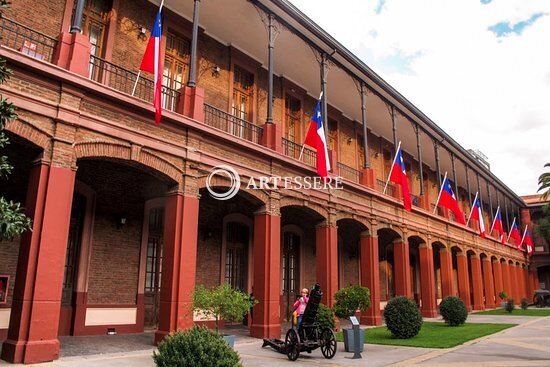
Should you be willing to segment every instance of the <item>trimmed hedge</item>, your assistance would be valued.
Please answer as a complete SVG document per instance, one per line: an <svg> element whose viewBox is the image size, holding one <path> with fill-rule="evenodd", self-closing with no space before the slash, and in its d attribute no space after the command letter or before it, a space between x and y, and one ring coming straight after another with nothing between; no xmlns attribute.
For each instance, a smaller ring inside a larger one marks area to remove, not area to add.
<svg viewBox="0 0 550 367"><path fill-rule="evenodd" d="M221 335L204 327L193 326L195 327L183 332L178 332L165 338L158 346L158 353L153 352L153 359L157 367L201 367L205 366L220 367L238 367L242 366L239 356L223 339Z"/></svg>
<svg viewBox="0 0 550 367"><path fill-rule="evenodd" d="M468 316L467 309L463 302L460 298L452 296L448 296L441 302L440 307L440 313L446 323L450 326L458 326L464 324Z"/></svg>
<svg viewBox="0 0 550 367"><path fill-rule="evenodd" d="M318 325L318 330L321 331L325 328L330 328L328 329L334 330L336 325L335 326L334 312L327 306L323 304L319 304L318 312L316 321Z"/></svg>
<svg viewBox="0 0 550 367"><path fill-rule="evenodd" d="M394 337L401 339L408 339L417 335L421 328L423 321L421 314L416 304L412 301L405 297L398 297L392 299L388 302L384 311L384 316L387 327Z"/></svg>

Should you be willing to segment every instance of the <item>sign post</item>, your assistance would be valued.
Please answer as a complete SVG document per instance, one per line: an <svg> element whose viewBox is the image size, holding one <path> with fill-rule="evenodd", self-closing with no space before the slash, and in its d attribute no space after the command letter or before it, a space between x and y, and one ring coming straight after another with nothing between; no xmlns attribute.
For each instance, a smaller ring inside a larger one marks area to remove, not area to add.
<svg viewBox="0 0 550 367"><path fill-rule="evenodd" d="M353 359L361 359L362 357L361 353L360 352L361 348L360 331L360 324L355 316L350 316L350 320L352 324L352 328L354 333L354 354L352 358Z"/></svg>

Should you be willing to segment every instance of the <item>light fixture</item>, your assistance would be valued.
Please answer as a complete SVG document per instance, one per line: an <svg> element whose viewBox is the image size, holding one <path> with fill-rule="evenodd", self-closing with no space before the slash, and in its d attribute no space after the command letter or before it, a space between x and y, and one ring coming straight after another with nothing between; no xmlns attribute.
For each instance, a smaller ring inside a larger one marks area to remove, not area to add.
<svg viewBox="0 0 550 367"><path fill-rule="evenodd" d="M348 137L347 142L348 145L352 143L352 138L350 137Z"/></svg>
<svg viewBox="0 0 550 367"><path fill-rule="evenodd" d="M116 225L117 227L117 229L119 229L125 225L126 225L127 219L125 215L122 215L118 216Z"/></svg>
<svg viewBox="0 0 550 367"><path fill-rule="evenodd" d="M146 32L147 32L145 27L143 26L138 26L138 38L143 40L147 38Z"/></svg>
<svg viewBox="0 0 550 367"><path fill-rule="evenodd" d="M218 77L219 77L221 69L218 65L217 65L213 67L212 76L217 78Z"/></svg>

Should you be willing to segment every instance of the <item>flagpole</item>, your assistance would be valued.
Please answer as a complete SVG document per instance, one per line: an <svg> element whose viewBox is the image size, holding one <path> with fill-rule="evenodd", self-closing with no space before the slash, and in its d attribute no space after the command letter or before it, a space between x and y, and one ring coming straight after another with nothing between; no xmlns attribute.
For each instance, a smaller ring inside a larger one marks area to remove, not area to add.
<svg viewBox="0 0 550 367"><path fill-rule="evenodd" d="M438 196L437 201L436 201L434 209L433 214L435 214L441 195L446 179L447 175L447 172L445 172L444 179L442 182Z"/></svg>
<svg viewBox="0 0 550 367"><path fill-rule="evenodd" d="M136 81L133 88L132 93L131 95L134 96L137 86L138 83L140 78L141 70L138 70L138 75L137 73ZM164 0L162 0L159 6L159 13L162 9L164 4Z"/></svg>
<svg viewBox="0 0 550 367"><path fill-rule="evenodd" d="M519 245L521 247L523 244L524 240L527 230L528 225L526 225L525 228L524 233L522 237L521 241Z"/></svg>
<svg viewBox="0 0 550 367"><path fill-rule="evenodd" d="M478 195L479 192L476 192L476 193L473 203L474 204L471 209L466 225L467 226L468 226L469 222L471 218L471 216L475 207L476 207L476 202ZM482 219L483 218L480 218L480 222Z"/></svg>
<svg viewBox="0 0 550 367"><path fill-rule="evenodd" d="M512 225L510 228L509 235L508 233L508 238L510 238L512 230L514 226L516 218L514 217Z"/></svg>
<svg viewBox="0 0 550 367"><path fill-rule="evenodd" d="M497 216L498 218L499 209L500 211L500 206L497 206L497 208L494 218L491 228L489 232L489 234L493 234L492 233Z"/></svg>
<svg viewBox="0 0 550 367"><path fill-rule="evenodd" d="M299 159L297 160L301 161L304 149L305 149L305 141L302 145L302 147L300 152ZM318 101L320 101L323 95L323 91L322 90L318 99Z"/></svg>
<svg viewBox="0 0 550 367"><path fill-rule="evenodd" d="M393 162L392 163L390 171L385 186L383 193L384 195L386 192L387 188L391 175L392 172L396 161L397 155L399 151L401 145L401 141L399 141L398 145Z"/></svg>

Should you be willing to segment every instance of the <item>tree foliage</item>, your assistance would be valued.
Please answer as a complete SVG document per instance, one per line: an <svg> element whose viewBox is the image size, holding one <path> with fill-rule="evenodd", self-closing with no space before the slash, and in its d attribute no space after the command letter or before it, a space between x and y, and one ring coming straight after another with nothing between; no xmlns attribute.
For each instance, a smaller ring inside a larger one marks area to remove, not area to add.
<svg viewBox="0 0 550 367"><path fill-rule="evenodd" d="M540 175L538 185L539 183L539 187L538 191L545 190L545 191L542 196L542 200L546 200L550 195L550 172L545 172ZM550 167L550 163L546 163L544 167Z"/></svg>
<svg viewBox="0 0 550 367"><path fill-rule="evenodd" d="M10 240L14 237L19 235L24 232L31 229L31 222L29 218L24 215L24 210L19 203L9 201L3 197L0 197L0 241L6 240ZM9 144L9 140L3 131L7 122L17 118L16 109L14 105L5 98L0 95L0 149L4 149ZM2 181L6 180L12 172L13 167L9 164L7 156L0 154L0 185L3 185ZM11 75L11 71L6 64L6 60L0 58L0 84L4 83ZM6 7L9 3L5 0L0 0L0 18L2 9Z"/></svg>
<svg viewBox="0 0 550 367"><path fill-rule="evenodd" d="M550 204L546 204L546 205L542 207L542 216L538 219L534 225L534 230L537 235L543 238L550 244Z"/></svg>

